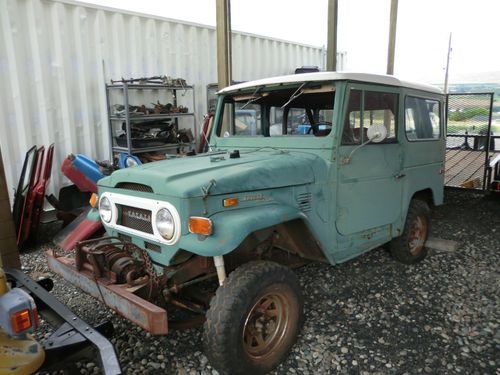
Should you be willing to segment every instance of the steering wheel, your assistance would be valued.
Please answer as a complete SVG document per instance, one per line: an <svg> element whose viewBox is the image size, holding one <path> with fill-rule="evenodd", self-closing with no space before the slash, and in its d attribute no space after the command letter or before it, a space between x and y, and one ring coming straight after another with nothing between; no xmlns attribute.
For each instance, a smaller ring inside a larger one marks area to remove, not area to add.
<svg viewBox="0 0 500 375"><path fill-rule="evenodd" d="M322 123L315 124L314 128L312 125L309 129L308 128L307 134L310 134L312 130L314 135L315 134L320 133L320 132L330 130L331 132L332 127L332 123L330 122L320 122ZM321 131L320 126L326 126L326 129L322 130ZM328 131L327 135L329 133Z"/></svg>

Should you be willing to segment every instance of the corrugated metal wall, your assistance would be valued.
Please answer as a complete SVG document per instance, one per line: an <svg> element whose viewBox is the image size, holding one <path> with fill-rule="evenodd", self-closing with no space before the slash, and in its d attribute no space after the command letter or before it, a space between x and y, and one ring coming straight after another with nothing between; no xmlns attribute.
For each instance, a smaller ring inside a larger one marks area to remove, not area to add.
<svg viewBox="0 0 500 375"><path fill-rule="evenodd" d="M82 153L95 158L104 159L109 158L105 85L111 78L165 75L184 78L196 87L196 119L199 124L206 110L206 84L216 82L216 37L214 28L195 24L137 14L62 0L0 0L0 85L0 145L4 159L6 176L11 195L20 173L25 153L30 146L56 143L51 192L57 192L62 185L69 183L58 170L62 161L69 152ZM233 79L241 81L289 73L300 65L323 65L324 55L322 49L236 32L233 37Z"/></svg>

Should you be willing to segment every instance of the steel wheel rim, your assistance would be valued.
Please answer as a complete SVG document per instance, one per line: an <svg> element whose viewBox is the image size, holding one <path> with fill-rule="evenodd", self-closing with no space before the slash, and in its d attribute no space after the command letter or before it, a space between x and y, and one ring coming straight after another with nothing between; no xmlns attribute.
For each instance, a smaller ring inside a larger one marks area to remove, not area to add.
<svg viewBox="0 0 500 375"><path fill-rule="evenodd" d="M409 236L409 248L411 255L416 256L420 255L424 248L425 242L426 240L428 227L426 219L420 216L417 216L416 220L413 221L410 231Z"/></svg>
<svg viewBox="0 0 500 375"><path fill-rule="evenodd" d="M251 309L245 320L242 339L245 352L252 358L261 358L271 354L279 347L285 337L290 325L290 307L287 299L282 293L274 292L265 295L258 300Z"/></svg>

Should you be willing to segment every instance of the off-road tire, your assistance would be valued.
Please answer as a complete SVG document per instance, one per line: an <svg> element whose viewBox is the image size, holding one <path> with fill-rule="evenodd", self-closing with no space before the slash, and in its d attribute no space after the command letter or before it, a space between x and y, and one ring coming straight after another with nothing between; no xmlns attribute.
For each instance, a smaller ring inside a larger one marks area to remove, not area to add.
<svg viewBox="0 0 500 375"><path fill-rule="evenodd" d="M293 271L286 267L270 261L253 261L239 267L228 276L223 285L219 287L207 313L204 326L203 341L205 353L213 367L223 374L233 375L240 374L264 374L272 370L285 358L295 341L302 324L303 314L303 299L300 286L297 278ZM257 339L248 340L256 331L252 322L259 320L254 317L261 315L262 319L271 319L271 323L267 323L261 327L281 327L281 319L267 318L267 312L273 315L280 311L286 315L286 326L281 333L267 336L279 338L275 340L271 339L266 353L254 353L253 342L259 346ZM276 302L271 302L272 311L258 309L268 302L265 298L276 298Z"/></svg>
<svg viewBox="0 0 500 375"><path fill-rule="evenodd" d="M425 246L425 241L427 240L430 229L430 210L427 203L418 199L412 199L410 203L402 235L392 240L389 247L392 255L395 259L405 264L414 264L423 260L427 254L427 250ZM417 242L422 242L421 246L412 246L412 244L416 236L420 238ZM420 231L415 228L420 227Z"/></svg>

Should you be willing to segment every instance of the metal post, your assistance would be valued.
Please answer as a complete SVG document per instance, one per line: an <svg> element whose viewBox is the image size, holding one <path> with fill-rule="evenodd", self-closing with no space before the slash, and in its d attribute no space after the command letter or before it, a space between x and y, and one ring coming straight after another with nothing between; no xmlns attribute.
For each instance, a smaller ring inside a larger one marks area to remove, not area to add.
<svg viewBox="0 0 500 375"><path fill-rule="evenodd" d="M448 84L449 70L449 66L451 54L451 46L452 38L452 34L450 31L448 49L447 56L447 60L445 74L444 89L444 93L447 94L448 94Z"/></svg>
<svg viewBox="0 0 500 375"><path fill-rule="evenodd" d="M327 71L336 71L337 67L337 35L338 13L338 0L329 0L328 7L328 25L327 48Z"/></svg>
<svg viewBox="0 0 500 375"><path fill-rule="evenodd" d="M0 148L0 266L7 267L20 268L21 264L16 240L15 228L11 212L11 207L8 192L4 169L2 156Z"/></svg>
<svg viewBox="0 0 500 375"><path fill-rule="evenodd" d="M216 267L219 283L219 285L223 285L224 282L227 276L226 275L224 260L223 256L215 256L214 258L213 256L215 267Z"/></svg>
<svg viewBox="0 0 500 375"><path fill-rule="evenodd" d="M491 93L490 96L489 114L488 123L487 135L486 139L485 152L485 162L483 178L483 190L487 190L488 189L487 182L487 170L489 166L490 158L490 151L491 133L492 115L493 111L494 93Z"/></svg>
<svg viewBox="0 0 500 375"><path fill-rule="evenodd" d="M217 43L217 61L218 83L218 88L219 90L228 86L231 84L232 74L231 39L230 0L216 0L216 21Z"/></svg>
<svg viewBox="0 0 500 375"><path fill-rule="evenodd" d="M390 23L388 53L387 70L387 74L392 75L394 74L394 63L395 55L396 35L397 16L398 6L398 0L391 0Z"/></svg>

